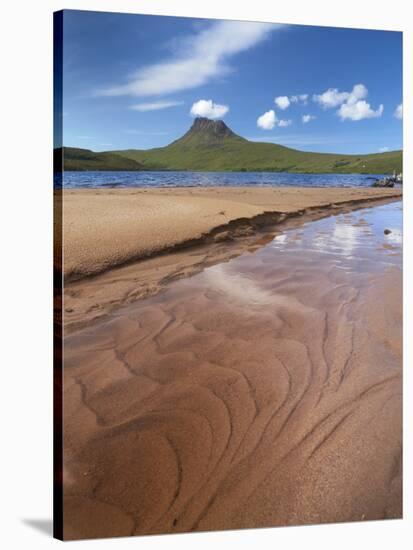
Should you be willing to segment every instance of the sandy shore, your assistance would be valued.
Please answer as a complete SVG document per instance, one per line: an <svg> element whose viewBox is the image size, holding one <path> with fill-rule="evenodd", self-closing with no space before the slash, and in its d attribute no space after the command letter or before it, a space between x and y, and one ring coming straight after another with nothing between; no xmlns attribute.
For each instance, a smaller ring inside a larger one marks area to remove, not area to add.
<svg viewBox="0 0 413 550"><path fill-rule="evenodd" d="M66 333L78 329L106 316L119 307L161 292L173 281L196 273L211 265L226 261L246 252L252 252L267 244L278 232L314 219L365 206L371 206L400 197L400 190L354 189L229 188L191 189L141 190L70 191L65 193L64 206L64 249L66 280L64 292L64 321ZM86 277L89 273L98 276Z"/></svg>
<svg viewBox="0 0 413 550"><path fill-rule="evenodd" d="M365 188L361 189L313 188L268 188L258 187L230 188L186 188L142 190L123 189L117 190L70 190L64 192L63 205L64 271L66 282L101 272L130 261L144 258L185 245L202 242L208 238L223 239L235 233L245 233L253 227L278 221L286 216L297 215L313 209L326 209L341 205L401 196L401 190Z"/></svg>
<svg viewBox="0 0 413 550"><path fill-rule="evenodd" d="M378 230L372 233L374 208L330 217L283 232L267 246L257 244L230 262L220 263L191 277L168 283L165 292L120 309L98 322L65 338L64 385L64 494L65 538L98 537L395 518L402 515L401 424L402 380L402 337L401 246L396 233L384 236L381 218L376 222ZM186 266L182 251L173 261Z"/></svg>

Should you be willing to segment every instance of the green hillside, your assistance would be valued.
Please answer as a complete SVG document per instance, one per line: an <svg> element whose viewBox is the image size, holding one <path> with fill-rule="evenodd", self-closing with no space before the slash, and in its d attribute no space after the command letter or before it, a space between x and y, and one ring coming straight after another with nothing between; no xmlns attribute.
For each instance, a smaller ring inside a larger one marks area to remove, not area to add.
<svg viewBox="0 0 413 550"><path fill-rule="evenodd" d="M383 174L402 171L402 151L395 151L366 155L347 155L304 152L271 143L255 142L249 141L237 135L221 121L214 121L204 118L197 118L188 132L183 136L166 147L143 150L125 150L106 153L93 153L89 150L87 155L108 155L102 163L106 165L110 161L123 168L96 168L94 169L132 170L136 169L151 170L225 171L267 171L305 173L369 173ZM65 170L85 170L90 168L94 161L87 158L83 159L79 149L70 149L70 152L75 151L76 155L69 157L65 150ZM136 162L139 168L128 168L130 161Z"/></svg>
<svg viewBox="0 0 413 550"><path fill-rule="evenodd" d="M115 153L107 152L101 152L97 153L90 150L68 147L63 147L64 169L68 171L130 171L143 169L143 167L137 160L126 158ZM62 154L61 149L55 149L55 159Z"/></svg>

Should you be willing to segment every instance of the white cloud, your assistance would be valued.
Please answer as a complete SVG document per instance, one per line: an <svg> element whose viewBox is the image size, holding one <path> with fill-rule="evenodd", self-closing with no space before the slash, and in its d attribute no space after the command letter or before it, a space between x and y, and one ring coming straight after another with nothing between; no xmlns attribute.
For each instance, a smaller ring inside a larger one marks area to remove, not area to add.
<svg viewBox="0 0 413 550"><path fill-rule="evenodd" d="M353 88L353 90L349 93L349 97L347 99L346 103L350 105L353 105L357 103L357 101L361 100L366 98L368 94L368 91L366 87L362 84L356 84Z"/></svg>
<svg viewBox="0 0 413 550"><path fill-rule="evenodd" d="M308 101L308 94L300 94L296 95L291 95L290 97L286 96L277 96L274 100L275 104L282 110L286 109L293 103L295 104L306 105Z"/></svg>
<svg viewBox="0 0 413 550"><path fill-rule="evenodd" d="M145 103L141 103L130 106L130 109L139 111L140 112L144 112L164 109L181 105L185 102L181 101L155 101L157 102Z"/></svg>
<svg viewBox="0 0 413 550"><path fill-rule="evenodd" d="M318 103L325 109L333 108L343 104L345 102L351 105L355 104L358 100L364 99L368 95L368 91L366 87L362 84L358 84L353 87L352 92L341 92L336 88L331 88L321 94L317 95L318 94L313 95L313 100Z"/></svg>
<svg viewBox="0 0 413 550"><path fill-rule="evenodd" d="M212 78L228 73L230 69L227 62L231 56L248 49L263 41L270 32L282 27L282 25L252 22L220 21L213 24L198 33L179 41L176 55L165 61L142 67L131 76L130 81L125 84L116 85L99 91L97 95L114 96L130 95L135 96L145 96L167 94L195 88L204 84Z"/></svg>
<svg viewBox="0 0 413 550"><path fill-rule="evenodd" d="M302 123L305 124L306 124L315 119L316 119L316 116L310 114L306 114L302 116Z"/></svg>
<svg viewBox="0 0 413 550"><path fill-rule="evenodd" d="M321 94L313 94L313 101L319 103L319 105L325 109L334 108L341 104L348 99L349 93L347 92L339 92L337 88L331 88Z"/></svg>
<svg viewBox="0 0 413 550"><path fill-rule="evenodd" d="M282 110L283 110L287 109L290 105L290 101L288 97L286 96L279 96L274 99L275 104Z"/></svg>
<svg viewBox="0 0 413 550"><path fill-rule="evenodd" d="M287 127L292 124L292 120L288 119L289 120L278 119L276 114L274 110L270 110L261 115L257 120L257 126L265 130L272 130L275 126L282 127Z"/></svg>
<svg viewBox="0 0 413 550"><path fill-rule="evenodd" d="M199 116L214 119L222 117L229 111L229 106L213 103L213 100L207 100L201 99L193 104L189 113L193 116Z"/></svg>
<svg viewBox="0 0 413 550"><path fill-rule="evenodd" d="M278 122L278 126L281 127L287 127L291 125L292 124L292 120L288 119L290 120L279 120Z"/></svg>
<svg viewBox="0 0 413 550"><path fill-rule="evenodd" d="M265 130L269 130L273 129L276 124L277 120L274 110L269 110L259 117L258 116L257 122L257 126Z"/></svg>
<svg viewBox="0 0 413 550"><path fill-rule="evenodd" d="M289 98L291 103L298 103L303 105L307 105L309 95L307 94L300 94L298 95L293 95Z"/></svg>
<svg viewBox="0 0 413 550"><path fill-rule="evenodd" d="M349 119L353 121L357 121L369 118L376 118L381 117L384 110L382 103L377 110L373 110L370 105L364 100L360 100L353 103L343 103L338 111L338 114L342 120Z"/></svg>
<svg viewBox="0 0 413 550"><path fill-rule="evenodd" d="M340 106L337 113L342 120L348 119L353 121L357 121L369 118L377 118L381 116L385 107L381 104L377 110L372 109L369 103L368 104L365 100L369 92L364 84L356 84L353 88L351 92L341 92L336 88L331 88L321 94L315 94L312 99L325 109L333 108Z"/></svg>
<svg viewBox="0 0 413 550"><path fill-rule="evenodd" d="M397 119L402 120L403 118L403 105L402 103L398 105L394 113L394 115Z"/></svg>
<svg viewBox="0 0 413 550"><path fill-rule="evenodd" d="M389 150L389 147L385 147L387 146L379 148L379 152L381 153L390 151Z"/></svg>

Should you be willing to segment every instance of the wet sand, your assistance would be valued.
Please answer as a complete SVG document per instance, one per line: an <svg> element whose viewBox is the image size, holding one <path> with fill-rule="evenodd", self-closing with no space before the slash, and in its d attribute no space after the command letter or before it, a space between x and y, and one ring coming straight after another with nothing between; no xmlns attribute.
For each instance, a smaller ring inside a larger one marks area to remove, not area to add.
<svg viewBox="0 0 413 550"><path fill-rule="evenodd" d="M114 189L68 190L63 193L63 203L64 271L66 282L105 271L115 266L193 244L200 244L208 240L228 237L235 233L244 233L252 228L279 221L287 216L302 214L314 208L330 208L344 203L350 204L382 198L401 197L401 189L349 188L298 188L276 187L268 188L255 186L238 188L228 187L156 189Z"/></svg>
<svg viewBox="0 0 413 550"><path fill-rule="evenodd" d="M229 261L210 266L194 276L169 283L164 292L118 309L107 317L67 336L65 340L64 385L64 504L65 538L98 537L379 519L401 517L401 405L402 393L401 325L402 321L400 203L350 212L293 227ZM383 235L385 226L393 232Z"/></svg>
<svg viewBox="0 0 413 550"><path fill-rule="evenodd" d="M78 190L65 192L64 207L64 263L65 267L64 314L65 331L73 331L104 317L119 307L161 292L171 281L194 274L215 263L226 261L247 251L255 251L280 232L287 228L329 215L358 208L362 205L372 206L399 199L401 191L397 189L371 189L247 188L188 188L137 190Z"/></svg>

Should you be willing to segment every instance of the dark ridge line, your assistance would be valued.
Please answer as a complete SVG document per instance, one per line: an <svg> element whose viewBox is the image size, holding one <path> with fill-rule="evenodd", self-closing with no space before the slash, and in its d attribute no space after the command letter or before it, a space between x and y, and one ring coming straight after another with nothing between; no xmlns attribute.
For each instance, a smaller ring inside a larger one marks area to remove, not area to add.
<svg viewBox="0 0 413 550"><path fill-rule="evenodd" d="M103 266L97 271L93 273L79 273L75 270L65 275L64 280L66 284L86 279L92 279L115 268L129 265L156 257L162 256L179 251L194 248L201 245L213 243L215 237L221 233L234 231L241 228L251 228L255 230L274 225L279 225L288 220L302 217L306 215L321 213L331 211L331 215L340 214L345 209L354 206L356 210L361 204L381 203L401 200L402 196L399 192L385 196L346 200L336 203L332 202L322 205L304 208L293 212L265 211L250 218L244 217L237 218L226 223L215 227L195 238L189 239L161 249L152 251L145 254L137 254L119 263ZM228 240L234 237L231 234Z"/></svg>

